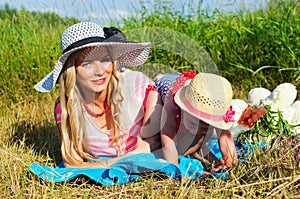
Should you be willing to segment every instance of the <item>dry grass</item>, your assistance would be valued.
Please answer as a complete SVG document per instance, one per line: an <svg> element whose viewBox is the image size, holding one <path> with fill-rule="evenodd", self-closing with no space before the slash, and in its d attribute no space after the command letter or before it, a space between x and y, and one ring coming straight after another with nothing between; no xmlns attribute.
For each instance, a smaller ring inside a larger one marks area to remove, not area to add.
<svg viewBox="0 0 300 199"><path fill-rule="evenodd" d="M299 164L291 154L290 148L287 144L284 149L278 144L272 148L267 150L259 151L247 160L247 164L239 164L230 172L229 179L225 181L211 177L203 180L197 180L182 184L158 173L145 174L139 181L120 186L106 187L95 183L83 177L77 179L68 183L54 183L43 181L28 171L29 166L34 162L44 165L54 166L61 161L59 150L59 142L54 121L52 117L52 103L54 100L54 96L46 95L43 100L36 100L28 98L24 103L17 104L10 108L6 107L2 107L0 118L1 132L2 132L1 141L0 157L1 163L0 170L1 174L0 192L1 198L217 198L226 198L230 197L237 198L295 198L300 196L300 175Z"/></svg>

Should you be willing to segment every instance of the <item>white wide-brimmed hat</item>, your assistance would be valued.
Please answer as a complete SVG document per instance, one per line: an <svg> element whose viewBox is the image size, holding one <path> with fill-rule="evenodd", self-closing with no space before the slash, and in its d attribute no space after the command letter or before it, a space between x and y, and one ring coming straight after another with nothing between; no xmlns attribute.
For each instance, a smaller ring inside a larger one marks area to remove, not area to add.
<svg viewBox="0 0 300 199"><path fill-rule="evenodd" d="M144 64L148 57L150 50L151 46L151 42L143 43L127 42L127 41L116 39L119 36L115 36L107 37L102 26L98 24L91 22L81 22L71 26L64 31L61 38L61 46L63 53L58 59L55 64L53 69L50 73L33 87L38 91L43 92L47 92L51 91L57 82L61 72L62 72L65 63L70 55L76 51L88 47L102 48L105 47L108 51L113 60L116 60L118 64L118 68L129 66L138 66Z"/></svg>
<svg viewBox="0 0 300 199"><path fill-rule="evenodd" d="M233 125L235 112L231 108L231 104L233 92L230 82L225 78L215 74L207 73L198 73L192 80L189 84L178 90L176 94L174 99L177 105L183 110L187 112L193 116L217 128L227 130Z"/></svg>

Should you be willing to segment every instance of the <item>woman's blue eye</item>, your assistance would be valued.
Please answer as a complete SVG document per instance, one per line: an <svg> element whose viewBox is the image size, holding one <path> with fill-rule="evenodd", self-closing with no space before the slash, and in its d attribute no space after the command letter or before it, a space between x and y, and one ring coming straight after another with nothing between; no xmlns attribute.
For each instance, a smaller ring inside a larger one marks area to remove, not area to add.
<svg viewBox="0 0 300 199"><path fill-rule="evenodd" d="M84 63L83 62L82 67L89 67L90 65L90 63Z"/></svg>

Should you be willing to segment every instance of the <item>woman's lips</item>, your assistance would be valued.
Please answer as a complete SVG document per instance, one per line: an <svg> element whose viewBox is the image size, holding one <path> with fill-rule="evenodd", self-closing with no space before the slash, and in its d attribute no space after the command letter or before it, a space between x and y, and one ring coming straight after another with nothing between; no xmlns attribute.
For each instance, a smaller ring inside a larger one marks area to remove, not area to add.
<svg viewBox="0 0 300 199"><path fill-rule="evenodd" d="M92 82L97 85L101 85L105 83L106 79L107 78L103 78L98 80L93 80Z"/></svg>

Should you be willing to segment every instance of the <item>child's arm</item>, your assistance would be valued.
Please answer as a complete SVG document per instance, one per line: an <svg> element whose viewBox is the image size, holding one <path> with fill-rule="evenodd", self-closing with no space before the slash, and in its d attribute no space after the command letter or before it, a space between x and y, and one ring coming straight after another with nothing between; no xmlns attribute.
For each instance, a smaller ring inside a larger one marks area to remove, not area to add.
<svg viewBox="0 0 300 199"><path fill-rule="evenodd" d="M234 166L238 161L238 157L232 136L230 131L228 130L222 130L220 135L218 139L219 144L221 153L222 153L221 165L216 169L213 171L217 171L225 167L229 167L230 168Z"/></svg>
<svg viewBox="0 0 300 199"><path fill-rule="evenodd" d="M166 161L171 162L177 165L178 165L178 152L176 148L176 144L174 140L174 138L177 132L176 133L177 128L176 117L176 107L173 101L172 96L173 95L167 95L165 98L165 103L162 110L161 121L161 134L162 150L164 158Z"/></svg>
<svg viewBox="0 0 300 199"><path fill-rule="evenodd" d="M150 90L145 102L144 107L145 112L144 114L143 125L140 132L140 135L144 141L146 141L150 146L152 152L160 149L161 147L160 132L160 122L161 118L162 106L161 97L158 91L154 89L154 87Z"/></svg>
<svg viewBox="0 0 300 199"><path fill-rule="evenodd" d="M143 123L143 126L140 134L142 138L149 138L159 133L160 131L160 123L162 108L162 104L160 95L158 91L154 90L150 90L148 95L147 98L145 106L145 111Z"/></svg>

